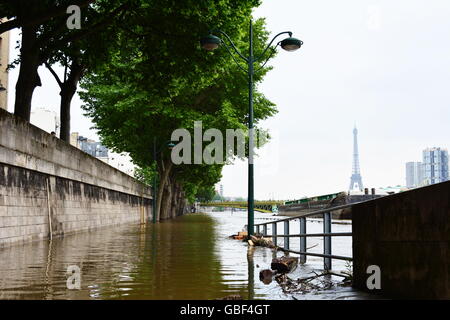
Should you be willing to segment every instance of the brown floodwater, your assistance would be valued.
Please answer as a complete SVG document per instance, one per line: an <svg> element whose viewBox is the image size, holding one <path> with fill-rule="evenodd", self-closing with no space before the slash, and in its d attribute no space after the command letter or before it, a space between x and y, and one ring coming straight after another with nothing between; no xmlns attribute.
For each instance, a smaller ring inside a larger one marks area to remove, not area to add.
<svg viewBox="0 0 450 320"><path fill-rule="evenodd" d="M266 285L259 281L259 271L270 267L271 259L277 254L266 248L250 248L244 243L226 237L241 230L246 223L246 212L223 211L204 214L192 214L154 225L122 225L97 229L47 241L40 241L12 246L0 250L0 299L214 299L237 293L245 299L292 299L292 295L284 294L276 282ZM350 299L364 297L350 288L337 288L295 297L298 299ZM78 266L80 271L80 289L67 289L68 266ZM306 265L298 266L294 276L306 275L322 266L321 258L311 258ZM333 245L339 255L351 255L351 239L343 240L339 239ZM308 231L313 232L322 228L319 221L308 221ZM276 218L269 214L257 213L256 223ZM351 225L332 225L336 232L351 230ZM321 239L312 239L308 246L318 246L310 250L320 250ZM333 269L344 269L349 267L342 263L334 265Z"/></svg>

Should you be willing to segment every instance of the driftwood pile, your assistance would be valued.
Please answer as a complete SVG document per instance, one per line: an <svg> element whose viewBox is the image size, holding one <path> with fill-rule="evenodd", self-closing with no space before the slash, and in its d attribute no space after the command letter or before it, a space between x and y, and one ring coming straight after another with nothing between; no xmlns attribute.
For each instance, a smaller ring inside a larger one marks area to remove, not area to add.
<svg viewBox="0 0 450 320"><path fill-rule="evenodd" d="M282 251L286 253L290 252L289 251L281 247L275 245L271 239L272 238L265 238L261 235L257 235L253 236L250 236L247 240L248 244L251 246L260 246L275 249L278 251ZM319 244L316 244L312 246L307 248L307 250L308 250L317 246Z"/></svg>
<svg viewBox="0 0 450 320"><path fill-rule="evenodd" d="M278 275L275 279L282 289L284 293L300 293L304 294L313 291L317 291L328 290L336 286L336 283L331 278L331 274L325 272L325 273L318 274L313 272L314 276L305 277L295 280L291 278L286 274Z"/></svg>
<svg viewBox="0 0 450 320"><path fill-rule="evenodd" d="M282 257L273 259L271 265L271 270L275 270L279 273L288 273L294 270L297 266L298 262L298 258L295 257L283 256Z"/></svg>
<svg viewBox="0 0 450 320"><path fill-rule="evenodd" d="M279 258L272 259L271 265L271 269L265 269L260 271L259 276L260 280L265 284L270 284L274 279L280 286L284 293L305 293L313 291L318 291L330 289L336 285L345 286L351 284L351 280L348 276L341 274L336 274L332 272L326 272L318 274L313 271L313 275L304 278L292 279L288 274L293 271L294 271L298 264L298 258L289 256L288 251L281 247L276 246L270 238L266 238L259 234L248 236L246 231L244 231L229 237L238 240L247 241L250 246L259 246L274 249L278 251L283 251L285 255ZM344 277L344 281L340 283L334 282L331 278L332 275ZM316 244L306 249L308 250L318 245Z"/></svg>
<svg viewBox="0 0 450 320"><path fill-rule="evenodd" d="M228 238L232 239L239 240L244 240L248 238L248 232L246 231L241 231L239 232L238 233L238 234L232 235Z"/></svg>
<svg viewBox="0 0 450 320"><path fill-rule="evenodd" d="M288 273L294 270L297 266L298 262L298 258L291 257L287 256L281 256L283 257L273 259L271 265L271 270L267 269L261 271L259 276L261 281L265 284L271 284L273 277L277 277L284 274Z"/></svg>
<svg viewBox="0 0 450 320"><path fill-rule="evenodd" d="M261 236L253 236L253 235L249 237L251 238L247 240L249 245L252 246L259 246L271 248L276 248L276 247L270 238L265 238Z"/></svg>

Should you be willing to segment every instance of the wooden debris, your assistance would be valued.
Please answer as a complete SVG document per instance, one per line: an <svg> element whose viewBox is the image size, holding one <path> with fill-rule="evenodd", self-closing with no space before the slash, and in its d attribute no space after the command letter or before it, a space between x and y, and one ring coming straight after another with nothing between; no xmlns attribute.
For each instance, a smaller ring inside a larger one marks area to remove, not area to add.
<svg viewBox="0 0 450 320"><path fill-rule="evenodd" d="M266 285L271 283L272 282L272 278L274 275L276 273L271 270L267 269L264 270L261 270L259 275L259 279Z"/></svg>
<svg viewBox="0 0 450 320"><path fill-rule="evenodd" d="M232 235L229 237L230 239L241 240L246 240L248 236L248 235L247 231L241 231L239 232L237 233L239 234Z"/></svg>
<svg viewBox="0 0 450 320"><path fill-rule="evenodd" d="M286 273L290 272L295 269L298 263L298 258L291 257L287 256L284 256L280 258L275 258L272 260L271 267L272 270L275 270L280 273Z"/></svg>
<svg viewBox="0 0 450 320"><path fill-rule="evenodd" d="M253 242L255 246L261 246L270 248L274 248L276 247L270 239L262 237L250 236L251 241Z"/></svg>
<svg viewBox="0 0 450 320"><path fill-rule="evenodd" d="M252 240L248 240L248 244L251 246L254 246L255 245Z"/></svg>

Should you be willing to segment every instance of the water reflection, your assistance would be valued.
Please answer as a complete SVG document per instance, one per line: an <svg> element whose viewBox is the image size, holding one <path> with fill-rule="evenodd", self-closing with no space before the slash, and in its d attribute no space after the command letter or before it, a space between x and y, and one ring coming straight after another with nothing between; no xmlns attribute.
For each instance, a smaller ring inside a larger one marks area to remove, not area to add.
<svg viewBox="0 0 450 320"><path fill-rule="evenodd" d="M215 248L216 236L214 220L206 215L196 215L154 225L144 226L130 225L99 229L89 232L71 235L64 238L13 246L0 251L0 298L5 299L209 299L218 298L228 294L229 288L221 278L221 264ZM78 265L81 270L81 290L67 290L66 285L66 270L69 265Z"/></svg>
<svg viewBox="0 0 450 320"><path fill-rule="evenodd" d="M254 298L254 283L255 279L254 270L254 261L253 257L254 255L255 247L249 246L247 251L247 255L248 275L248 300L253 300Z"/></svg>
<svg viewBox="0 0 450 320"><path fill-rule="evenodd" d="M238 294L247 299L291 299L280 290L276 281L266 285L259 281L259 272L270 267L270 261L278 254L270 249L250 247L244 242L228 239L228 236L237 232L246 224L246 212L238 213L221 212L217 213L188 215L177 219L152 225L126 225L99 229L55 239L51 241L41 241L0 249L0 299L214 299ZM68 290L66 285L67 277L66 270L71 265L79 266L81 273L81 290ZM299 267L297 272L302 273L311 272L315 264L322 265L321 259L310 259L308 265ZM260 214L257 219L271 219L270 214ZM345 250L346 244L342 242L341 249Z"/></svg>

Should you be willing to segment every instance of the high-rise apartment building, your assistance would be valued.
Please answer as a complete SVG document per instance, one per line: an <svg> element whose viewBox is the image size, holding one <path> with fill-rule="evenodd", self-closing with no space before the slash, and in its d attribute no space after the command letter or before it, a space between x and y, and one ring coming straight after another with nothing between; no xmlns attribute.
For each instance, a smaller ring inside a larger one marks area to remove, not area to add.
<svg viewBox="0 0 450 320"><path fill-rule="evenodd" d="M409 188L414 188L419 187L423 185L423 166L422 162L409 162L407 163L406 164L406 187Z"/></svg>
<svg viewBox="0 0 450 320"><path fill-rule="evenodd" d="M436 148L428 148L423 151L423 171L424 185L428 185L446 181L449 180L449 174L448 169L449 163L448 152L446 149Z"/></svg>
<svg viewBox="0 0 450 320"><path fill-rule="evenodd" d="M9 36L9 32L0 34L0 108L7 110L8 92L8 73L7 69L9 62L9 44L10 40ZM0 17L0 23L2 20Z"/></svg>

